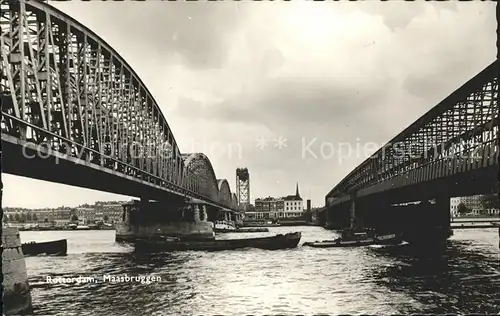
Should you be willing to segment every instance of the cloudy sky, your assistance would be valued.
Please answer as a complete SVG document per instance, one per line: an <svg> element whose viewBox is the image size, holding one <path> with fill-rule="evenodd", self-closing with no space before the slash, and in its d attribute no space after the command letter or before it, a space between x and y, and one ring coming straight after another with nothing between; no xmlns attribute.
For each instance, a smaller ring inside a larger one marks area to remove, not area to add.
<svg viewBox="0 0 500 316"><path fill-rule="evenodd" d="M118 51L142 79L158 102L173 130L182 152L205 152L211 160L218 178L227 178L233 191L235 187L235 168L249 167L251 182L251 198L292 194L298 180L303 197L313 199L313 205L322 205L326 193L365 158L493 61L496 54L495 42L496 38L495 2L449 3L380 3L329 3L307 2L258 3L114 2L71 2L51 3L90 28ZM4 175L4 206L42 206L75 205L86 202L123 198L116 195Z"/></svg>

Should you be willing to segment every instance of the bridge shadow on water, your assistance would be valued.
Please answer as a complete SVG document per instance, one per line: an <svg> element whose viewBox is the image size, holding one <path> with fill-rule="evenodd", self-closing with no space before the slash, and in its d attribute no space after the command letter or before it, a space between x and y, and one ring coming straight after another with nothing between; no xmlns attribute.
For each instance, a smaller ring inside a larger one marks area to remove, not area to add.
<svg viewBox="0 0 500 316"><path fill-rule="evenodd" d="M441 314L445 313L476 314L496 314L500 312L500 256L484 254L470 248L467 242L453 240L441 246L421 248L409 245L373 249L373 256L382 256L394 262L392 266L382 267L374 272L374 279L376 284L387 288L394 292L401 292L418 301L425 310L408 310L407 313L418 313Z"/></svg>

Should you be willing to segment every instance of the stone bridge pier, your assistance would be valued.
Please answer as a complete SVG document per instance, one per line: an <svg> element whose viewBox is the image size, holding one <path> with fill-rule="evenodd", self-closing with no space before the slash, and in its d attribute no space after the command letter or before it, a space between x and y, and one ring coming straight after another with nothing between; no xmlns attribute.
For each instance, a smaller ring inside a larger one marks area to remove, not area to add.
<svg viewBox="0 0 500 316"><path fill-rule="evenodd" d="M117 226L116 231L116 241L133 242L138 239L159 239L163 237L178 237L184 240L211 240L215 238L213 230L213 223L209 221L209 212L206 205L202 203L190 202L183 200L174 200L167 202L150 201L143 198L141 201L135 201L124 205L122 220Z"/></svg>
<svg viewBox="0 0 500 316"><path fill-rule="evenodd" d="M234 222L238 224L242 221L241 214L237 212L216 207L211 206L207 206L208 220L209 221L214 223L217 221L223 221L230 222L230 221Z"/></svg>
<svg viewBox="0 0 500 316"><path fill-rule="evenodd" d="M327 207L325 211L324 219L324 223L325 223L324 227L328 229L342 229L350 227L351 221L351 209L349 203L341 203L343 204L336 205L332 207Z"/></svg>

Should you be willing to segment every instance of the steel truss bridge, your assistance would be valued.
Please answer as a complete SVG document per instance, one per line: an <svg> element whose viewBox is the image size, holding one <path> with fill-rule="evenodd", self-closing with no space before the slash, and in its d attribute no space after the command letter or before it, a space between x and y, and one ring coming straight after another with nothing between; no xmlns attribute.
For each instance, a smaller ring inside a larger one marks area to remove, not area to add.
<svg viewBox="0 0 500 316"><path fill-rule="evenodd" d="M77 21L46 3L32 0L0 0L1 59L0 80L3 171L12 174L132 196L161 200L177 197L201 200L210 205L233 210L237 208L236 196L232 194L228 182L224 179L217 179L209 159L202 153L187 154L181 152L166 119L159 106L140 78L121 56L101 38Z"/></svg>
<svg viewBox="0 0 500 316"><path fill-rule="evenodd" d="M387 198L391 195L395 203L411 196L423 195L423 191L430 189L429 195L454 197L494 192L497 187L499 150L498 146L499 120L498 95L498 61L495 61L412 124L352 171L326 195L325 210L331 209L356 199L384 193Z"/></svg>

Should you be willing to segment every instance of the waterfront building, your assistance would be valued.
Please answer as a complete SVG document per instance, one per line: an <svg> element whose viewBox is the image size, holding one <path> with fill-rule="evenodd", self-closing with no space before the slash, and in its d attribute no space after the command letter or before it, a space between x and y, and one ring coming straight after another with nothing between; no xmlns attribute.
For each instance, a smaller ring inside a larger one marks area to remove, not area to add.
<svg viewBox="0 0 500 316"><path fill-rule="evenodd" d="M77 215L79 223L87 225L93 224L97 221L101 221L111 223L118 223L121 219L123 209L122 204L126 202L113 201L115 202L97 202L93 205L85 204L75 208L61 207L57 208L29 209L19 208L5 208L4 211L3 220L7 223L35 224L44 223L43 225L47 225L64 226L71 222L73 215Z"/></svg>
<svg viewBox="0 0 500 316"><path fill-rule="evenodd" d="M298 217L302 215L304 211L303 200L300 195L298 183L297 183L295 195L289 195L283 198L284 202L284 218Z"/></svg>
<svg viewBox="0 0 500 316"><path fill-rule="evenodd" d="M64 221L69 220L71 216L71 212L72 212L70 208L65 208L63 209L56 209L52 210L52 217L54 221Z"/></svg>
<svg viewBox="0 0 500 316"><path fill-rule="evenodd" d="M53 226L64 226L70 222L71 214L71 209L67 208L63 209L50 209L34 210L30 211L32 220L32 222L36 223L39 225L48 227Z"/></svg>
<svg viewBox="0 0 500 316"><path fill-rule="evenodd" d="M281 198L267 197L263 199L259 198L255 200L255 208L254 212L249 212L245 214L248 214L248 218L253 216L256 219L271 219L282 218L284 213L284 200Z"/></svg>
<svg viewBox="0 0 500 316"><path fill-rule="evenodd" d="M295 195L289 195L285 197L281 197L275 198L276 197L257 198L255 201L255 209L245 212L245 219L256 220L269 219L269 220L298 217L302 216L304 211L303 206L303 200L300 195L298 184L297 182L296 191Z"/></svg>
<svg viewBox="0 0 500 316"><path fill-rule="evenodd" d="M497 208L485 208L483 204L483 200L484 196L482 195L474 195L476 196L456 197L450 199L450 214L452 218L460 216L459 211L459 205L463 203L468 210L468 215L479 216L479 215L492 216L497 216L500 214L500 210Z"/></svg>
<svg viewBox="0 0 500 316"><path fill-rule="evenodd" d="M50 222L50 223L66 221L70 219L71 213L71 209L67 208L59 208L57 209L35 209L31 210L27 209L18 209L6 211L4 214L4 218L5 218L10 222L35 223L44 222Z"/></svg>
<svg viewBox="0 0 500 316"><path fill-rule="evenodd" d="M96 212L95 208L89 207L79 207L77 208L76 209L75 214L78 218L79 223L85 224L86 225L90 224L94 224L96 220Z"/></svg>
<svg viewBox="0 0 500 316"><path fill-rule="evenodd" d="M104 222L113 223L117 223L121 221L122 214L123 210L123 203L118 202L112 203L106 203L98 202L95 204L96 214L96 220L100 220Z"/></svg>
<svg viewBox="0 0 500 316"><path fill-rule="evenodd" d="M56 213L51 209L38 209L40 210L36 210L30 211L30 213L35 214L37 219L35 222L41 222L45 223L49 222L49 223L54 221Z"/></svg>

